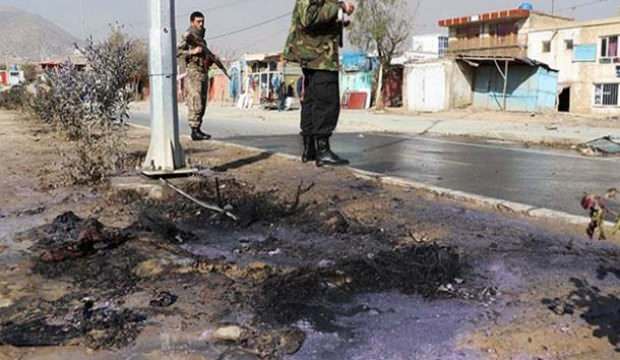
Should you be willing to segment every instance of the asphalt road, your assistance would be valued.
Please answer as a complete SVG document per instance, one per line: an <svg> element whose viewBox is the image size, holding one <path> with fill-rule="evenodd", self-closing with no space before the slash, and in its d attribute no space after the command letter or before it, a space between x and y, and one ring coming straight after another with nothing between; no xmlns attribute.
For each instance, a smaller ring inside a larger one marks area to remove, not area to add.
<svg viewBox="0 0 620 360"><path fill-rule="evenodd" d="M515 145L462 141L395 134L358 134L336 134L332 143L335 151L351 160L352 166L365 170L408 179L450 189L562 211L578 215L586 215L579 205L579 200L584 192L602 192L613 187L620 187L620 158L587 158L569 151L528 149ZM205 127L216 137L233 143L257 147L268 151L299 155L300 149L297 124L273 126L267 122L254 119L229 119L225 120L207 119ZM148 114L134 113L131 122L148 126ZM183 133L187 133L186 121L181 119Z"/></svg>

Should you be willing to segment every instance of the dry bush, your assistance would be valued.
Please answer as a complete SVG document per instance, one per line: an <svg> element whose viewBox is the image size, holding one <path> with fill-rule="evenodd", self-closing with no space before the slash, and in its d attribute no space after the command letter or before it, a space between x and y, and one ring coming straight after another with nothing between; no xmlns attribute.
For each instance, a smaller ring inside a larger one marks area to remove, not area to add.
<svg viewBox="0 0 620 360"><path fill-rule="evenodd" d="M15 86L11 88L0 93L0 108L2 109L16 111L21 111L25 109L29 101L30 96L25 87L21 86Z"/></svg>
<svg viewBox="0 0 620 360"><path fill-rule="evenodd" d="M87 61L87 69L80 69L69 61L59 68L45 72L44 81L39 84L31 108L38 118L51 125L73 143L72 151L63 154L63 166L67 181L71 183L85 184L98 182L122 168L126 152L125 137L125 124L127 119L131 95L129 87L138 66L133 55L135 41L129 38L116 26L107 40L96 44L92 39L88 40L86 46L78 49Z"/></svg>

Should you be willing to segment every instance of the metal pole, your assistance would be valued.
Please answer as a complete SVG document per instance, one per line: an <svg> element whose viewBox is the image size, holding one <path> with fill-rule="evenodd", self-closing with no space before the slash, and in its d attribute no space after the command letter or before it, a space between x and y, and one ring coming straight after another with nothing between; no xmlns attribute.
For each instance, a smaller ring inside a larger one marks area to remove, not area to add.
<svg viewBox="0 0 620 360"><path fill-rule="evenodd" d="M507 60L505 61L504 78L503 97L503 112L507 111L507 93L508 79L509 61Z"/></svg>
<svg viewBox="0 0 620 360"><path fill-rule="evenodd" d="M162 176L190 172L181 169L185 168L185 156L179 140L179 128L177 90L176 32L175 19L175 0L150 0L150 7L149 68L151 93L150 98L151 128L151 140L149 150L143 166L143 173L148 176Z"/></svg>

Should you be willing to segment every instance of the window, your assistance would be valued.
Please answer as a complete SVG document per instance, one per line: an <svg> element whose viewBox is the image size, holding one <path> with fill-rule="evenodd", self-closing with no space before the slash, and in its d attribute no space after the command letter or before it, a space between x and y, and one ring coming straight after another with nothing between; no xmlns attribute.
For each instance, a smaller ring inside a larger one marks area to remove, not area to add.
<svg viewBox="0 0 620 360"><path fill-rule="evenodd" d="M543 47L542 53L549 53L551 50L551 42L549 41L543 41L542 47Z"/></svg>
<svg viewBox="0 0 620 360"><path fill-rule="evenodd" d="M601 62L608 63L614 60L618 57L618 36L609 36L601 38L600 54Z"/></svg>
<svg viewBox="0 0 620 360"><path fill-rule="evenodd" d="M440 36L438 39L439 45L438 50L438 54L441 58L442 57L447 53L449 45L449 38L445 36Z"/></svg>
<svg viewBox="0 0 620 360"><path fill-rule="evenodd" d="M574 43L572 39L569 39L565 40L565 46L566 50L573 50L574 46Z"/></svg>
<svg viewBox="0 0 620 360"><path fill-rule="evenodd" d="M619 92L619 83L613 83L611 84L595 84L595 89L594 104L598 106L618 106Z"/></svg>

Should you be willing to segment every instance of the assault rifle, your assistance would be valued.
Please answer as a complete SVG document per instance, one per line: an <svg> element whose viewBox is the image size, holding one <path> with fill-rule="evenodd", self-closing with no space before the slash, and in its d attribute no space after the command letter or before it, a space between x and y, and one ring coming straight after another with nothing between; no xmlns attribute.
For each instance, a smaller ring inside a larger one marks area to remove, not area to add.
<svg viewBox="0 0 620 360"><path fill-rule="evenodd" d="M186 43L192 47L201 47L204 53L206 61L214 64L221 69L225 76L232 80L226 68L219 58L208 49L206 41L191 33L186 35Z"/></svg>

